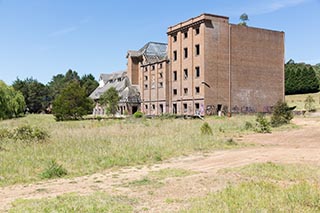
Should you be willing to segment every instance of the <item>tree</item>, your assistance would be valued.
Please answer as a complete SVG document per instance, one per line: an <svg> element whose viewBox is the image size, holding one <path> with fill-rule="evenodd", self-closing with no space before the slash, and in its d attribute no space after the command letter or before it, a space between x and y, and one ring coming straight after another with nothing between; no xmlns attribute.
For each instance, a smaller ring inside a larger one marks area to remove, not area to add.
<svg viewBox="0 0 320 213"><path fill-rule="evenodd" d="M112 114L114 116L116 114L117 110L118 103L120 99L120 97L117 91L114 87L110 87L106 92L101 95L100 100L99 99L100 104L105 105L108 113Z"/></svg>
<svg viewBox="0 0 320 213"><path fill-rule="evenodd" d="M247 21L249 21L248 15L245 13L241 14L240 17L241 23L240 21L239 25L246 26L247 26Z"/></svg>
<svg viewBox="0 0 320 213"><path fill-rule="evenodd" d="M0 119L6 119L20 116L24 111L25 107L25 103L23 95L18 91L14 90L14 88L6 85L3 81L0 81Z"/></svg>
<svg viewBox="0 0 320 213"><path fill-rule="evenodd" d="M282 125L284 124L288 124L293 118L292 108L291 110L290 106L289 108L286 102L278 101L274 107L271 119L271 124L273 127L277 127Z"/></svg>
<svg viewBox="0 0 320 213"><path fill-rule="evenodd" d="M81 88L82 86L85 90L88 97L98 86L100 84L97 82L92 74L88 74L90 75L85 75L81 78L80 82Z"/></svg>
<svg viewBox="0 0 320 213"><path fill-rule="evenodd" d="M83 118L83 116L87 114L87 112L93 108L93 105L92 100L87 97L84 89L80 87L79 83L75 81L71 81L61 92L56 98L53 103L53 114L55 117L57 121L74 120L78 120Z"/></svg>
<svg viewBox="0 0 320 213"><path fill-rule="evenodd" d="M38 113L45 110L48 107L49 103L49 92L48 87L43 84L32 78L27 78L24 80L20 80L18 77L13 83L13 87L17 90L21 92L25 98L26 104L29 110L29 112L34 113Z"/></svg>

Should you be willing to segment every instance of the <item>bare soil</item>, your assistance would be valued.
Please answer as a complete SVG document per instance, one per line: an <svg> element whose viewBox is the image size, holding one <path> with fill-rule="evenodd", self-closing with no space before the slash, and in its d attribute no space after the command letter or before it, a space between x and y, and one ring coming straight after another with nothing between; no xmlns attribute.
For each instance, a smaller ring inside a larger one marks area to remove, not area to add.
<svg viewBox="0 0 320 213"><path fill-rule="evenodd" d="M237 142L253 143L257 144L256 146L233 150L226 150L216 151L209 153L176 158L157 165L126 168L115 170L109 170L91 175L68 179L59 179L41 182L25 185L16 185L0 188L0 211L7 211L11 206L11 202L19 198L28 199L35 199L53 197L67 193L73 192L82 195L89 195L97 191L103 191L111 195L124 195L138 200L134 207L137 212L143 211L156 212L171 212L188 206L188 200L193 197L205 196L209 192L213 192L223 188L231 181L237 181L239 177L226 177L227 174L219 172L222 169L237 167L259 162L290 163L296 163L320 166L320 117L311 117L309 118L296 118L292 121L301 127L299 128L287 131L279 131L268 134L255 134L249 135L236 139ZM188 170L196 171L196 173L187 177L171 178L166 178L161 186L156 186L152 184L143 186L129 186L125 184L135 180L140 180L152 171L157 171L165 168L180 168Z"/></svg>

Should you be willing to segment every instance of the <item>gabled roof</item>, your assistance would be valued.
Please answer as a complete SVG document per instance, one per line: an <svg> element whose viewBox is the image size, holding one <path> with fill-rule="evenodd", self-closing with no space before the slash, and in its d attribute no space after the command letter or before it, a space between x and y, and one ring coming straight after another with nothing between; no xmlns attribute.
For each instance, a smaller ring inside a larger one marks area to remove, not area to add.
<svg viewBox="0 0 320 213"><path fill-rule="evenodd" d="M127 76L127 72L123 71L119 72L117 72L109 74L101 74L100 77L100 81L103 81L103 85L98 87L91 93L89 97L94 100L98 100L102 94L112 87L114 87L118 92L121 98L120 102L140 103L140 95L139 91L136 87L132 86Z"/></svg>
<svg viewBox="0 0 320 213"><path fill-rule="evenodd" d="M153 63L164 60L167 58L167 47L168 45L164 43L154 42L149 42L143 46L140 50L136 51L128 51L127 57L142 57L143 61L141 62L144 64L148 64Z"/></svg>

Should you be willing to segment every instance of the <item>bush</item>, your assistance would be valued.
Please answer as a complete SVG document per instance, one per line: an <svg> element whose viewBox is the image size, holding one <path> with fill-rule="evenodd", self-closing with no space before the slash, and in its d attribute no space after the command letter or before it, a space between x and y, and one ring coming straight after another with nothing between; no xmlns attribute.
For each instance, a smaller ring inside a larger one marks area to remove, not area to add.
<svg viewBox="0 0 320 213"><path fill-rule="evenodd" d="M311 95L308 95L304 102L305 102L305 109L310 112L315 110L315 109L314 105L315 101Z"/></svg>
<svg viewBox="0 0 320 213"><path fill-rule="evenodd" d="M5 140L3 139L9 138L11 133L10 132L8 129L0 129L0 140Z"/></svg>
<svg viewBox="0 0 320 213"><path fill-rule="evenodd" d="M133 116L135 118L139 118L143 117L143 113L140 111L138 111L134 113Z"/></svg>
<svg viewBox="0 0 320 213"><path fill-rule="evenodd" d="M51 160L48 164L47 168L40 174L41 178L45 179L58 178L67 175L67 170L60 165L54 160Z"/></svg>
<svg viewBox="0 0 320 213"><path fill-rule="evenodd" d="M271 133L271 127L270 123L266 118L264 115L264 114L259 113L257 116L256 121L255 132L262 133Z"/></svg>
<svg viewBox="0 0 320 213"><path fill-rule="evenodd" d="M293 119L293 115L292 111L288 106L286 102L278 101L274 107L271 119L271 123L272 127L277 127L291 122L289 121Z"/></svg>
<svg viewBox="0 0 320 213"><path fill-rule="evenodd" d="M18 140L20 140L26 142L35 141L39 142L40 141L42 142L48 139L49 138L49 134L47 133L48 132L37 127L32 127L29 125L24 125L13 130L12 134L9 134L10 137L8 137L17 141Z"/></svg>
<svg viewBox="0 0 320 213"><path fill-rule="evenodd" d="M213 135L213 133L212 129L208 123L209 122L205 122L205 124L204 122L200 129L201 130L201 134L204 135Z"/></svg>

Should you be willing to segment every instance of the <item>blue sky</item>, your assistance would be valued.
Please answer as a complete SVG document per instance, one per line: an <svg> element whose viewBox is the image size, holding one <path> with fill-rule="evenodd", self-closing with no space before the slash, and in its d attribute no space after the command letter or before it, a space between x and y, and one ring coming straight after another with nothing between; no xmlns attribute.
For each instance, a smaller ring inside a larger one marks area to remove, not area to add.
<svg viewBox="0 0 320 213"><path fill-rule="evenodd" d="M137 50L149 41L167 42L166 32L167 27L203 13L211 13L230 17L230 23L238 23L240 14L246 12L249 16L248 25L256 27L265 28L286 32L286 60L291 58L297 61L303 61L314 64L320 62L320 0L223 0L174 0L163 0L159 1L143 0L0 0L0 78L10 85L18 76L21 80L31 76L43 83L50 81L53 75L64 73L69 69L76 70L80 75L92 73L98 79L100 73L107 73L126 69L126 54L128 49Z"/></svg>

